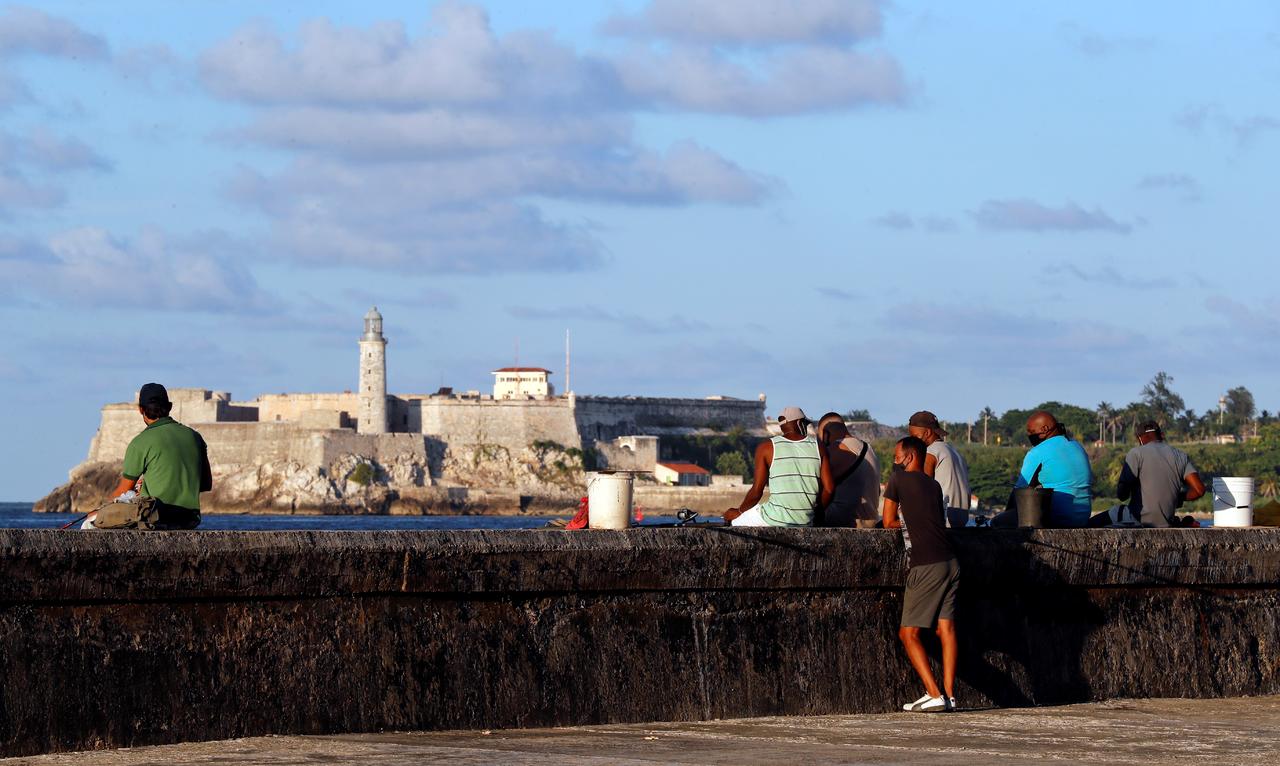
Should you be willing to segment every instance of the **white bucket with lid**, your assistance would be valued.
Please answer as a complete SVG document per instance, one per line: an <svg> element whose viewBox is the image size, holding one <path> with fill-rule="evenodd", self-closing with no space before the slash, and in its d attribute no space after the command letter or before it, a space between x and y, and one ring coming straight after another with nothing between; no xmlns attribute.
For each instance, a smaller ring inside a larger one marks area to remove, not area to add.
<svg viewBox="0 0 1280 766"><path fill-rule="evenodd" d="M631 525L634 475L630 473L599 472L588 474L588 524L591 529L625 529Z"/></svg>
<svg viewBox="0 0 1280 766"><path fill-rule="evenodd" d="M1218 477L1213 479L1212 486L1214 509L1214 527L1247 527L1252 525L1252 501L1254 493L1254 479L1250 477Z"/></svg>

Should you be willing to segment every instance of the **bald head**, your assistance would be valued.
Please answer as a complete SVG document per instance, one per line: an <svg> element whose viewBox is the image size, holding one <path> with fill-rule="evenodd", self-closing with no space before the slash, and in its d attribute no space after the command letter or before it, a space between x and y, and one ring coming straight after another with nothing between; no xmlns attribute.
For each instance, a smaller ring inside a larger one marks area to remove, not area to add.
<svg viewBox="0 0 1280 766"><path fill-rule="evenodd" d="M1043 440L1062 433L1061 425L1052 414L1046 411L1040 410L1035 412L1028 418L1026 430L1029 441L1034 445L1038 444Z"/></svg>

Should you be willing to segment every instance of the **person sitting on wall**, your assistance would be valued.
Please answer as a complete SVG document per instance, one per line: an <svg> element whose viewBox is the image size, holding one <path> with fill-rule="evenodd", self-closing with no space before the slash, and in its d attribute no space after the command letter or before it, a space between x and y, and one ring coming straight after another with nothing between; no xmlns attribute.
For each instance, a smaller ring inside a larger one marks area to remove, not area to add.
<svg viewBox="0 0 1280 766"><path fill-rule="evenodd" d="M958 654L958 644L955 626L956 599L959 586L960 568L947 536L943 491L939 483L923 472L928 448L920 438L909 436L898 441L895 447L893 471L885 490L884 525L885 529L902 528L908 556L908 567L899 636L910 661L925 686L926 694L914 702L905 704L902 709L911 712L950 712L955 709L954 686ZM939 688L920 637L920 630L935 629L941 644L943 667L943 689Z"/></svg>
<svg viewBox="0 0 1280 766"><path fill-rule="evenodd" d="M782 434L760 443L756 451L753 483L740 506L726 510L724 520L734 526L812 526L816 512L830 503L834 487L827 455L814 437L808 434L809 422L800 407L786 407L778 417ZM761 499L767 485L770 498L762 503Z"/></svg>
<svg viewBox="0 0 1280 766"><path fill-rule="evenodd" d="M925 474L936 480L942 487L948 526L955 528L966 526L970 515L970 487L967 463L954 446L944 441L946 434L934 413L927 411L918 411L911 416L908 428L909 434L921 439L927 445L927 453L923 469Z"/></svg>
<svg viewBox="0 0 1280 766"><path fill-rule="evenodd" d="M1185 453L1167 444L1160 426L1155 420L1137 424L1135 431L1139 445L1127 453L1117 485L1117 496L1122 502L1127 500L1130 513L1145 526L1161 527L1182 526L1175 513L1184 501L1197 499L1205 494L1206 488L1189 456ZM1112 523L1108 513L1106 524Z"/></svg>
<svg viewBox="0 0 1280 766"><path fill-rule="evenodd" d="M98 529L194 529L200 524L199 493L212 490L212 475L205 441L197 432L169 417L172 405L163 386L157 383L147 383L139 390L138 409L147 427L132 440L126 449L121 480L111 495L112 499L124 498L132 502L115 502L89 515L85 528ZM138 497L129 496L136 488Z"/></svg>
<svg viewBox="0 0 1280 766"><path fill-rule="evenodd" d="M1028 419L1026 428L1028 441L1032 446L1025 457L1014 483L1015 489L1031 486L1033 482L1054 491L1047 526L1060 528L1084 527L1088 524L1092 509L1092 474L1087 454L1079 442L1069 438L1064 427L1052 414L1045 411L1036 411ZM1017 511L1012 493L1006 511L992 518L992 527L1017 527Z"/></svg>
<svg viewBox="0 0 1280 766"><path fill-rule="evenodd" d="M818 437L827 455L834 483L833 498L817 520L819 526L873 528L879 523L880 510L880 466L876 453L869 443L851 434L842 416L833 411L821 416L817 426Z"/></svg>

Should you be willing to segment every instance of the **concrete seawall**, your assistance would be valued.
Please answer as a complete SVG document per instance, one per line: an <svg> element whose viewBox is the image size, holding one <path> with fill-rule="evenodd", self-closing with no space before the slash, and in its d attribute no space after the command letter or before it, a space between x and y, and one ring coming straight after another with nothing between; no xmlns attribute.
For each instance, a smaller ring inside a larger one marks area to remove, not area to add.
<svg viewBox="0 0 1280 766"><path fill-rule="evenodd" d="M268 734L500 727L888 711L920 692L895 640L904 570L901 534L889 531L694 528L608 532L250 533L118 533L0 532L0 734L5 755ZM1280 692L1280 530L961 531L953 534L962 566L960 700L965 706L1046 704L1118 697L1215 697Z"/></svg>

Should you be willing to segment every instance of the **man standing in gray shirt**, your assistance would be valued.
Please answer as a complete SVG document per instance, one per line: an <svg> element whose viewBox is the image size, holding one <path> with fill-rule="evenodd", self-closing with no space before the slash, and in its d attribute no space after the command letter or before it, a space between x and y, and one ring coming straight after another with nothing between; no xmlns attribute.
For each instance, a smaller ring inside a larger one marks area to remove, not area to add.
<svg viewBox="0 0 1280 766"><path fill-rule="evenodd" d="M919 411L912 415L909 421L909 433L925 442L927 449L924 472L938 482L942 488L948 525L953 528L964 527L968 522L970 510L970 489L967 464L957 450L942 439L946 434L935 415L928 411Z"/></svg>
<svg viewBox="0 0 1280 766"><path fill-rule="evenodd" d="M1122 469L1117 488L1117 498L1129 501L1129 509L1143 524L1158 527L1168 527L1174 524L1177 509L1184 500L1194 500L1205 494L1205 487L1195 467L1187 454L1166 444L1159 424L1153 420L1138 424L1136 431L1139 445L1128 452Z"/></svg>

